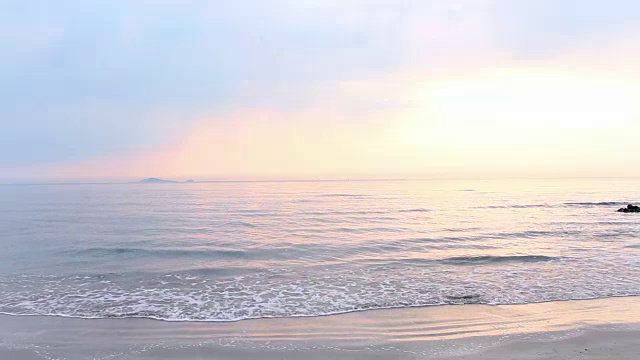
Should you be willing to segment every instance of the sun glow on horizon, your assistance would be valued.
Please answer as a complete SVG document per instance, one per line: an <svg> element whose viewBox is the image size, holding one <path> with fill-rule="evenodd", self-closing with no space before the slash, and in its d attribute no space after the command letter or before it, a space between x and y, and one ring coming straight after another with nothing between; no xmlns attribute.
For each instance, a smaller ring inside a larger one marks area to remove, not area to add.
<svg viewBox="0 0 640 360"><path fill-rule="evenodd" d="M52 168L68 178L90 174L95 177L117 174L145 178L153 174L165 176L219 178L300 178L430 176L498 176L502 175L543 176L584 174L588 176L609 169L627 169L628 156L619 150L635 148L635 133L640 133L640 81L632 75L606 72L569 70L555 66L541 67L505 67L438 77L415 74L385 77L377 80L342 83L319 104L297 111L281 111L270 109L240 109L203 118L198 125L180 135L165 147L124 159L110 158ZM371 104L384 100L382 108L356 112L342 108L345 98Z"/></svg>
<svg viewBox="0 0 640 360"><path fill-rule="evenodd" d="M403 142L416 145L454 141L462 141L466 143L510 143L513 136L524 131L529 136L535 133L548 133L556 130L569 129L613 129L636 125L640 113L636 104L640 99L640 87L635 79L626 79L620 76L539 69L501 69L470 76L452 77L434 81L426 81L416 92L415 108L405 114L409 121L404 133Z"/></svg>
<svg viewBox="0 0 640 360"><path fill-rule="evenodd" d="M386 96L388 87L398 92L384 102L408 100L405 106L392 107L365 115L361 121L354 121L353 115L340 110L339 102L343 93L339 93L323 106L299 112L283 112L263 111L237 113L232 127L226 128L206 122L185 141L179 152L176 168L180 173L213 172L220 168L241 175L300 176L378 174L385 176L412 173L431 173L443 172L488 174L518 171L536 172L526 164L537 166L536 171L545 174L554 172L587 170L589 160L599 164L616 164L625 160L612 158L610 151L618 145L627 146L632 143L627 130L637 127L640 87L634 79L609 73L569 71L553 67L543 68L512 67L439 78L427 77L413 86L400 86L397 79L347 84L341 90L348 89L347 96L363 96L370 100Z"/></svg>

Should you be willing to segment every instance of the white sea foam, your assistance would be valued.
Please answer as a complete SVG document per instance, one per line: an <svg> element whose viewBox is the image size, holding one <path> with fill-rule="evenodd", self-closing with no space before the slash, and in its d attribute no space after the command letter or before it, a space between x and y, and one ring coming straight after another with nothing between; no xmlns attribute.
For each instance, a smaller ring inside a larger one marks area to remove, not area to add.
<svg viewBox="0 0 640 360"><path fill-rule="evenodd" d="M360 271L338 271L320 276L315 273L276 271L222 279L206 278L182 274L170 274L140 281L130 281L127 277L105 281L100 278L70 277L25 277L9 282L0 282L0 291L3 295L0 312L15 315L51 315L90 318L115 318L138 317L172 321L233 321L253 318L278 317L315 316L374 309L452 304L509 304L606 297L640 295L640 287L637 282L640 272L634 271L618 279L618 284L610 284L607 277L591 273L587 282L570 281L575 275L554 271L553 265L542 262L539 269L504 271L499 275L469 269L463 270L439 267L439 271L401 267Z"/></svg>

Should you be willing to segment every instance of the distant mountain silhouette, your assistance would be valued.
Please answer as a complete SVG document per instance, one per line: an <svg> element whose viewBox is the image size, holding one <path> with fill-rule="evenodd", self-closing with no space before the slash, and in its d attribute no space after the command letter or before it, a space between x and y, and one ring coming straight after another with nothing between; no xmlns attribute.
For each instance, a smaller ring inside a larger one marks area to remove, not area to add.
<svg viewBox="0 0 640 360"><path fill-rule="evenodd" d="M179 181L162 179L153 177L149 178L147 178L140 181L140 183L149 183L153 184L164 183L180 183ZM184 183L194 183L196 182L192 179L187 179L189 180L184 181Z"/></svg>
<svg viewBox="0 0 640 360"><path fill-rule="evenodd" d="M172 180L168 180L151 177L152 178L147 178L140 181L142 183L177 183L177 181Z"/></svg>

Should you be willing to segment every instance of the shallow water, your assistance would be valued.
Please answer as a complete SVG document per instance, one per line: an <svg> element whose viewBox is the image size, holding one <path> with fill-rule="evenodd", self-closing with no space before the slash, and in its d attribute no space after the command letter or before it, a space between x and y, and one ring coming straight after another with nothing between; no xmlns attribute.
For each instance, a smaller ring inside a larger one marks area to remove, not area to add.
<svg viewBox="0 0 640 360"><path fill-rule="evenodd" d="M93 318L114 317L140 317L187 321L224 321L266 317L312 316L368 309L466 303L504 304L635 295L640 295L640 214L616 213L617 208L639 199L640 182L632 180L512 180L508 181L388 181L296 182L0 186L0 312L11 314L45 314Z"/></svg>

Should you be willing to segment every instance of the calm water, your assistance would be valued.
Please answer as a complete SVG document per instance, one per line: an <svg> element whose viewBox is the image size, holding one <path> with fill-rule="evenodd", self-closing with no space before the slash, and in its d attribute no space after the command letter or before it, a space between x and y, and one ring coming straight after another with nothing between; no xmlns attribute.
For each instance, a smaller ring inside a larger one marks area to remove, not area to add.
<svg viewBox="0 0 640 360"><path fill-rule="evenodd" d="M635 295L640 295L640 214L622 214L614 211L628 202L640 200L640 180L518 181L421 181L232 183L0 186L0 312L11 314L46 314L92 318L113 317L141 317L187 321L224 321L264 317L310 316L380 308L472 303L504 304Z"/></svg>

